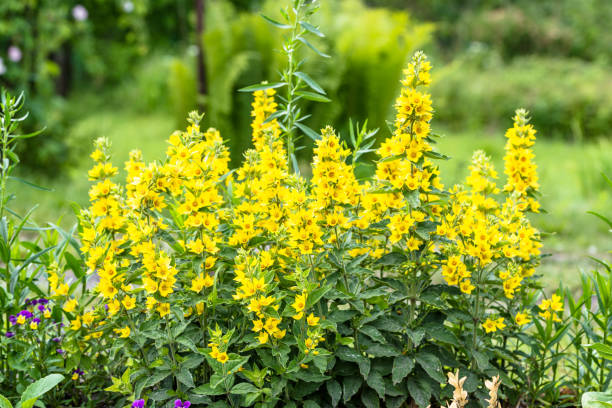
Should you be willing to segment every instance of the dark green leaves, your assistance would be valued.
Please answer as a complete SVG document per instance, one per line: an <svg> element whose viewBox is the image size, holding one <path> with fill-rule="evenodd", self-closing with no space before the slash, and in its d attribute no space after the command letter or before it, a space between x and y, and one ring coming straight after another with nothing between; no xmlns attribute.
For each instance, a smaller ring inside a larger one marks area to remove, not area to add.
<svg viewBox="0 0 612 408"><path fill-rule="evenodd" d="M417 362L425 371L431 378L441 383L446 382L446 377L442 371L442 367L439 359L434 355L430 353L426 352L418 352L415 357Z"/></svg>
<svg viewBox="0 0 612 408"><path fill-rule="evenodd" d="M392 380L394 384L401 382L413 369L415 364L414 362L414 358L404 355L400 355L395 357L393 363L392 376Z"/></svg>

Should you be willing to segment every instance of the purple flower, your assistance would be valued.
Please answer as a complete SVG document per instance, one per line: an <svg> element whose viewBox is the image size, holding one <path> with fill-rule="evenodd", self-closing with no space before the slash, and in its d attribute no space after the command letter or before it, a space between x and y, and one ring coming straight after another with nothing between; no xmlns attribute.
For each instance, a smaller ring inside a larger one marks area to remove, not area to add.
<svg viewBox="0 0 612 408"><path fill-rule="evenodd" d="M76 21L83 21L87 19L88 17L88 12L86 8L82 5L78 4L78 5L74 6L72 10L72 15Z"/></svg>
<svg viewBox="0 0 612 408"><path fill-rule="evenodd" d="M61 342L61 338L57 337L56 337L51 340L58 343Z"/></svg>
<svg viewBox="0 0 612 408"><path fill-rule="evenodd" d="M26 310L23 310L19 312L19 315L21 315L25 317L27 319L28 319L34 316L33 315L30 311Z"/></svg>
<svg viewBox="0 0 612 408"><path fill-rule="evenodd" d="M40 319L38 318L33 318L32 321L38 324L39 322L40 324Z"/></svg>
<svg viewBox="0 0 612 408"><path fill-rule="evenodd" d="M15 335L15 333L8 331L10 332L6 332L5 335L8 338L14 337Z"/></svg>
<svg viewBox="0 0 612 408"><path fill-rule="evenodd" d="M135 400L132 405L132 408L144 408L145 404L145 400L143 399L137 399L139 400Z"/></svg>
<svg viewBox="0 0 612 408"><path fill-rule="evenodd" d="M42 304L39 304L37 308L40 312L44 312L46 307Z"/></svg>
<svg viewBox="0 0 612 408"><path fill-rule="evenodd" d="M26 298L25 301L25 306L29 306L32 302L33 300Z"/></svg>
<svg viewBox="0 0 612 408"><path fill-rule="evenodd" d="M63 349L59 348L55 350L57 351L56 352L59 354L64 354L65 351Z"/></svg>
<svg viewBox="0 0 612 408"><path fill-rule="evenodd" d="M186 400L187 401L182 402L180 399L176 399L174 403L174 408L188 408L191 406L191 402Z"/></svg>
<svg viewBox="0 0 612 408"><path fill-rule="evenodd" d="M47 305L49 302L49 300L45 298L40 298L42 299L38 299L38 304Z"/></svg>
<svg viewBox="0 0 612 408"><path fill-rule="evenodd" d="M13 325L15 325L17 322L17 317L13 315L10 315L9 318L9 322Z"/></svg>

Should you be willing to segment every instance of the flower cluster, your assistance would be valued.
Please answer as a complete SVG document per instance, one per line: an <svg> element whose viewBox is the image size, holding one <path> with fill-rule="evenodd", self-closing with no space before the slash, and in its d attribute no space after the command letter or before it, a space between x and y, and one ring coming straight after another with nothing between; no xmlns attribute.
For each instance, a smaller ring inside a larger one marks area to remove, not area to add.
<svg viewBox="0 0 612 408"><path fill-rule="evenodd" d="M468 343L466 354L478 352L478 335L518 329L532 321L529 309L522 301L539 260L539 234L527 220L527 211L537 211L537 177L530 150L534 132L523 111L517 111L513 130L508 132L506 168L508 183L502 191L496 185L498 174L484 152L475 152L466 182L445 192L435 160L446 158L434 150L435 138L430 125L433 115L432 97L427 93L431 65L420 51L408 66L397 102L393 134L381 143L372 175L361 180L355 176L355 155L330 126L322 129L315 143L311 180L291 173L273 88L255 91L252 114L252 149L245 152L243 164L237 170L229 170L229 153L218 130L200 130L201 115L190 113L188 129L171 134L164 161L146 162L139 151L130 152L124 184L113 181L119 170L111 163L110 143L105 139L95 141L89 207L80 211L80 234L88 272L99 276L95 300L80 305L61 284L60 272L49 270L51 289L70 318L72 331L83 332L86 340L108 338L122 346L112 351L130 364L133 383L123 391L134 399L154 392L186 399L199 393L212 400L223 395L243 395L245 407L259 401L279 401L284 386L300 392L309 388L299 384L320 382L337 369L342 377L352 362L369 385L387 381L368 378L369 367L381 367L390 350L406 358L416 358L427 327L427 344L443 347L435 339L442 333L446 342L454 343L451 327ZM559 308L554 299L540 305L543 318ZM190 401L176 400L175 407L189 407ZM463 383L456 374L452 380L460 390ZM435 316L448 312L449 324ZM438 273L448 285L434 284ZM464 336L464 326L473 331L473 336ZM461 324L450 313L461 312ZM143 407L145 400L137 399L133 406ZM418 370L405 381L416 381ZM233 385L239 378L249 383ZM455 398L466 403L463 393Z"/></svg>

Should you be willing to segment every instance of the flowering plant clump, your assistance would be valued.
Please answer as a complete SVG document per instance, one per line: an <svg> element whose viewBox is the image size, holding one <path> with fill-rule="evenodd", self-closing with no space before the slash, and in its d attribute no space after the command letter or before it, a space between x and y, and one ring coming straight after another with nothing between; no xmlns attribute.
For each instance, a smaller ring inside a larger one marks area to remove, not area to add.
<svg viewBox="0 0 612 408"><path fill-rule="evenodd" d="M418 51L408 65L397 102L393 133L379 145L374 173L359 180L354 173L360 156L369 149L372 133L364 128L351 136L352 149L328 126L316 136L311 180L299 175L285 146L286 123L279 118L274 85L261 86L253 94L252 150L247 151L241 168L229 170L229 153L218 130L200 128L201 115L191 113L187 130L171 134L165 160L146 163L139 151L133 151L125 164L126 176L123 185L113 181L120 171L111 162L111 145L105 138L97 139L92 157L90 207L80 212L80 234L88 272L100 276L95 298L80 306L67 299L64 308L75 310L70 329L88 341L99 339L110 346L109 359L122 374L108 390L122 394L136 406L212 404L216 406L339 405L377 407L380 400L397 407L412 401L422 407L447 397L440 387L450 366L466 374L461 386L484 400L488 391L478 385L495 374L521 399L521 385L528 381L519 364L506 361L510 343L518 347L529 335L524 329L539 319L552 323L561 307L558 297L533 305L534 272L540 257L540 236L526 218L527 211L537 211L537 176L531 150L535 133L524 110L518 110L507 136L505 172L508 178L503 190L496 186L497 174L485 153L475 152L466 183L445 190L435 160L448 158L434 150L436 136L431 132L432 100L426 89L431 81L431 66L424 54Z"/></svg>

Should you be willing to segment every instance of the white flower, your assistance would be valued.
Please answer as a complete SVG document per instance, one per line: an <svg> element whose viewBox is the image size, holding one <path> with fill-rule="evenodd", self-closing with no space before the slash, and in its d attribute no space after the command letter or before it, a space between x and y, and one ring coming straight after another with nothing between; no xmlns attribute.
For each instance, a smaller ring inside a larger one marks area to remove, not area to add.
<svg viewBox="0 0 612 408"><path fill-rule="evenodd" d="M79 21L83 21L87 19L88 17L88 12L86 8L82 5L78 4L79 5L74 6L72 10L72 14L75 20Z"/></svg>
<svg viewBox="0 0 612 408"><path fill-rule="evenodd" d="M10 46L8 49L7 53L8 55L8 59L13 62L19 62L22 58L22 52L19 47L15 46Z"/></svg>

